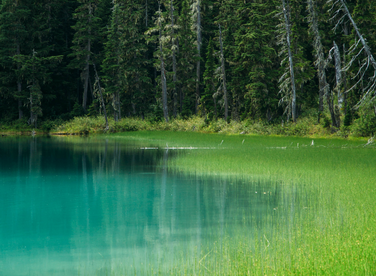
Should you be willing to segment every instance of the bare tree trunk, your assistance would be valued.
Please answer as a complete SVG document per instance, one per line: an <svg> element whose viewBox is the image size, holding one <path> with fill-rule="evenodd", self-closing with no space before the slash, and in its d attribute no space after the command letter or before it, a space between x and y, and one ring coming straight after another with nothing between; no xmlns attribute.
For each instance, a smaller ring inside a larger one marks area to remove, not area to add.
<svg viewBox="0 0 376 276"><path fill-rule="evenodd" d="M347 80L346 71L343 71L343 76L342 74L343 82L343 88L344 94L343 92L344 100L344 106L343 111L346 116L347 110L347 96L345 92L346 90L347 92ZM343 47L343 67L345 66L346 62L346 46L344 42ZM345 36L346 34L346 28L345 30Z"/></svg>
<svg viewBox="0 0 376 276"><path fill-rule="evenodd" d="M225 115L225 120L227 123L228 115L228 99L226 82L225 63L224 55L223 51L223 47L222 34L220 24L219 27L219 33L221 57L221 64L222 74L223 88L224 96L225 112L224 117Z"/></svg>
<svg viewBox="0 0 376 276"><path fill-rule="evenodd" d="M325 67L326 67L320 33L319 33L317 16L314 5L312 0L308 0L308 9L310 16L310 27L314 35L314 41L313 46L316 52L315 57L316 55L316 60L315 65L318 71L319 82L320 98L320 105L322 100L322 95L326 95L327 102L331 116L333 126L340 127L336 119L333 103L333 97L329 86L327 82L326 77ZM320 112L322 112L322 106L320 106ZM335 54L336 57L336 51Z"/></svg>
<svg viewBox="0 0 376 276"><path fill-rule="evenodd" d="M169 121L168 116L168 111L167 94L167 90L166 77L164 61L163 56L163 51L161 39L162 33L160 18L159 19L159 44L160 52L161 68L161 72L162 92L162 101L164 117L166 122L168 122ZM159 17L161 17L160 1L159 4Z"/></svg>
<svg viewBox="0 0 376 276"><path fill-rule="evenodd" d="M98 85L99 92L102 106L105 118L106 124L105 132L106 131L110 128L109 127L107 115L106 109L101 88L100 83L100 79L97 72L95 64L93 64L94 69Z"/></svg>
<svg viewBox="0 0 376 276"><path fill-rule="evenodd" d="M22 119L23 116L22 105L21 99L18 99L18 107L19 119ZM21 79L18 79L17 82L17 91L19 95L20 96L22 89L22 84ZM20 55L20 45L18 39L17 42L17 55ZM17 70L19 71L21 66L20 63L17 63Z"/></svg>
<svg viewBox="0 0 376 276"><path fill-rule="evenodd" d="M360 67L358 74L360 74L360 80L351 88L347 91L347 92L354 88L358 83L363 81L364 74L367 69L362 73L361 72L362 70L366 65L368 69L369 64L371 64L375 72L374 76L370 78L370 80L368 83L366 90L367 90L360 101L357 104L357 106L361 105L368 96L375 93L376 83L376 76L375 78L376 70L376 62L366 41L360 32L348 9L344 0L338 0L338 2L336 2L341 4L341 8L349 19L356 33L356 34L363 46L362 50L360 51L364 50L366 54L366 62L363 63ZM349 68L355 58L353 58L346 67ZM355 46L354 50L357 47Z"/></svg>
<svg viewBox="0 0 376 276"><path fill-rule="evenodd" d="M171 25L172 39L171 37L172 43L172 49L173 69L173 82L174 86L173 91L173 114L175 118L177 115L177 109L178 101L177 96L178 98L177 91L177 74L176 53L176 49L174 33L174 16L173 12L174 12L173 2L174 1L170 0L170 7L171 21Z"/></svg>
<svg viewBox="0 0 376 276"><path fill-rule="evenodd" d="M342 90L342 67L341 57L338 46L337 45L334 40L333 44L334 48L335 69L336 73L336 86L334 90L337 94L337 99L338 105L334 107L334 111L336 120L337 127L340 127L341 123L340 118L341 113L343 113L344 95L343 91Z"/></svg>
<svg viewBox="0 0 376 276"><path fill-rule="evenodd" d="M196 93L195 112L197 115L198 111L198 107L200 100L200 69L201 49L202 38L201 31L201 15L200 4L200 0L197 0L197 52L198 56L196 72Z"/></svg>
<svg viewBox="0 0 376 276"><path fill-rule="evenodd" d="M344 95L341 90L342 82L342 65L340 53L339 49L335 41L333 41L333 48L335 64L336 80L336 88L338 100L338 105L339 109L342 109L344 100Z"/></svg>
<svg viewBox="0 0 376 276"><path fill-rule="evenodd" d="M286 38L288 51L289 61L290 75L292 92L291 107L292 118L295 123L296 121L296 91L294 74L293 59L292 53L291 51L290 32L291 34L290 28L290 24L288 14L286 14L290 11L287 11L286 6L285 0L282 0L284 17L285 21L286 34Z"/></svg>
<svg viewBox="0 0 376 276"><path fill-rule="evenodd" d="M376 71L376 62L370 50L370 49L365 40L360 32L347 7L344 0L340 0L340 1L342 4L343 9L346 14L351 22L355 30L357 35L361 42L367 55L370 60L371 64Z"/></svg>
<svg viewBox="0 0 376 276"><path fill-rule="evenodd" d="M29 122L29 125L33 124L35 119L34 120L33 105L33 100L32 91L34 83L34 82L33 80L32 85L30 88L30 99L29 97L30 105L30 118L28 124Z"/></svg>
<svg viewBox="0 0 376 276"><path fill-rule="evenodd" d="M87 108L87 99L89 84L89 74L90 58L90 54L88 54L86 59L86 63L84 71L84 87L83 98L83 102L82 106L85 112L86 112ZM88 41L88 49L90 52L91 45L90 38Z"/></svg>
<svg viewBox="0 0 376 276"><path fill-rule="evenodd" d="M84 87L83 98L83 102L82 106L85 112L86 112L87 108L87 98L89 82L89 77L90 59L91 44L91 40L89 37L87 45L87 49L88 53L86 59L86 63L84 71ZM89 25L91 21L92 8L90 4L89 6ZM91 35L91 31L89 27L89 35Z"/></svg>

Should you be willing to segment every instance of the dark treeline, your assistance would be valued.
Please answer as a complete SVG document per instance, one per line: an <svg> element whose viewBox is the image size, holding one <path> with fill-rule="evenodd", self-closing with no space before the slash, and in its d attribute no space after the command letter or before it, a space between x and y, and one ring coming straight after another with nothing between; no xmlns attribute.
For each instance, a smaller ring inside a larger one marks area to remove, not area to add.
<svg viewBox="0 0 376 276"><path fill-rule="evenodd" d="M130 116L168 120L175 117L203 116L210 120L221 118L227 120L259 119L269 122L295 121L302 116L317 116L317 121L325 117L334 128L351 124L352 120L364 114L375 118L376 108L374 99L376 63L374 58L376 41L376 7L371 0L266 0L159 0L2 0L0 11L0 122L20 120L34 126L45 120L67 120L80 115L96 116L105 112L116 120Z"/></svg>

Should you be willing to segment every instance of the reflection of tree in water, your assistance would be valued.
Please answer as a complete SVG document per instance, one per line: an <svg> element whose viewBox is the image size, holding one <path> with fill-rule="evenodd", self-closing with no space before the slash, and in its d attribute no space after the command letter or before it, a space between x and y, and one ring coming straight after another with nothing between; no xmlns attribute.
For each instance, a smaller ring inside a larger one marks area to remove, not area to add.
<svg viewBox="0 0 376 276"><path fill-rule="evenodd" d="M274 209L282 204L292 206L298 201L297 191L284 191L279 182L268 180L248 180L232 177L206 177L173 173L168 170L169 159L176 156L177 151L169 150L141 150L135 147L126 147L123 143L103 140L99 142L78 144L61 142L56 143L37 138L33 140L20 140L6 148L0 147L0 153L9 156L13 161L14 170L20 175L25 172L39 178L37 182L31 182L27 179L23 179L23 184L29 185L29 208L33 208L34 215L42 211L34 206L42 203L50 208L43 210L44 216L24 217L24 224L29 229L34 224L35 237L46 237L55 234L45 246L65 246L70 253L80 254L88 261L116 259L119 255L139 259L145 263L151 258L160 263L167 263L183 250L193 257L200 253L203 245L223 240L224 236L240 234L251 236L252 231L263 230L273 225ZM18 200L18 194L12 194L13 200ZM17 227L17 222L4 221ZM19 194L25 192L19 187ZM0 164L6 163L0 160ZM268 239L272 239L268 233Z"/></svg>

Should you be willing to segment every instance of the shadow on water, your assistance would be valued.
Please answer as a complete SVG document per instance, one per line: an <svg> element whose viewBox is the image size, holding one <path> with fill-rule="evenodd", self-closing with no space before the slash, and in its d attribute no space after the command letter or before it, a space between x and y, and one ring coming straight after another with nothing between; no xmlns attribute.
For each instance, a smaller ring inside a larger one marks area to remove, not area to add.
<svg viewBox="0 0 376 276"><path fill-rule="evenodd" d="M280 224L282 218L286 218L283 228L286 234L297 213L294 209L296 205L300 208L309 201L310 196L304 193L302 186L291 185L287 191L279 181L264 179L245 179L241 177L218 177L187 175L170 171L167 166L169 158L175 158L185 152L165 149L145 150L136 145L104 140L37 138L0 139L0 275L94 275L105 275L116 270L121 274L125 271L149 271L154 268L166 270L183 259L193 262L214 243L220 243L228 237L238 236L250 240L258 233L263 233L269 243L276 234L275 226Z"/></svg>

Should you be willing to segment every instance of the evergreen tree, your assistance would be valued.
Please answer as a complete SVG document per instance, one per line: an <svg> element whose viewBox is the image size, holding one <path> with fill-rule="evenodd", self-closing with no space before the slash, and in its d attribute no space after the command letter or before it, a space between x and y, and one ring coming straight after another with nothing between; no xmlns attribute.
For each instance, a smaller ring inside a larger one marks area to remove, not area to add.
<svg viewBox="0 0 376 276"><path fill-rule="evenodd" d="M27 85L30 92L29 95L30 119L29 117L28 123L37 127L37 119L43 115L42 110L41 101L43 97L41 86L44 83L50 80L51 73L50 68L56 65L62 58L62 56L42 57L38 57L38 53L33 50L32 54L28 56L26 55L18 55L14 57L16 63L22 64L20 71L22 78L26 80Z"/></svg>
<svg viewBox="0 0 376 276"><path fill-rule="evenodd" d="M0 94L4 97L10 97L17 100L18 112L18 117L20 120L23 116L23 111L22 107L27 95L22 91L23 84L20 70L22 65L18 62L15 62L14 58L30 50L27 41L29 37L29 29L31 17L31 10L27 1L18 1L8 0L2 2L0 10L0 63L2 68L0 72L1 85L0 90Z"/></svg>
<svg viewBox="0 0 376 276"><path fill-rule="evenodd" d="M121 47L124 45L121 40L122 35L123 37L124 30L122 26L124 17L122 7L123 9L123 3L119 3L119 1L114 0L112 9L111 20L109 28L107 37L107 41L105 45L105 58L102 65L104 74L105 74L104 78L106 85L106 90L108 94L112 95L113 101L114 118L116 122L121 118L121 110L120 91L125 89L125 80L123 71L124 71L123 53L124 49Z"/></svg>
<svg viewBox="0 0 376 276"><path fill-rule="evenodd" d="M92 51L93 44L98 38L99 26L100 18L96 16L96 11L99 0L78 0L80 6L75 10L74 17L77 21L75 25L72 27L75 31L73 42L74 46L72 47L73 53L70 55L77 57L71 62L71 67L76 68L81 70L81 77L83 81L83 91L82 106L85 112L87 108L90 74L90 68L93 57L93 49Z"/></svg>
<svg viewBox="0 0 376 276"><path fill-rule="evenodd" d="M213 97L216 90L215 73L216 64L214 52L214 47L212 39L210 39L207 49L205 68L204 76L203 77L205 89L203 94L201 98L201 103L204 114L210 119L217 119L217 112L216 101Z"/></svg>
<svg viewBox="0 0 376 276"><path fill-rule="evenodd" d="M234 73L232 78L233 86L237 85L240 98L244 100L242 117L265 118L269 121L276 115L278 102L278 96L277 83L278 77L277 62L275 34L276 16L275 1L269 1L265 3L253 2L239 5L237 12L241 24L234 34L236 47L233 56L233 69Z"/></svg>
<svg viewBox="0 0 376 276"><path fill-rule="evenodd" d="M177 55L177 62L179 69L177 72L179 101L180 111L183 116L189 116L195 113L196 96L196 78L195 65L197 65L197 48L194 44L196 37L191 28L192 23L191 22L190 9L188 0L183 0L182 6L178 20L178 25L179 27L177 35L177 39L179 47Z"/></svg>

